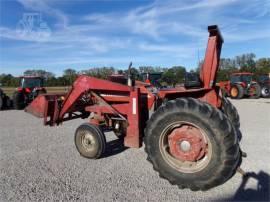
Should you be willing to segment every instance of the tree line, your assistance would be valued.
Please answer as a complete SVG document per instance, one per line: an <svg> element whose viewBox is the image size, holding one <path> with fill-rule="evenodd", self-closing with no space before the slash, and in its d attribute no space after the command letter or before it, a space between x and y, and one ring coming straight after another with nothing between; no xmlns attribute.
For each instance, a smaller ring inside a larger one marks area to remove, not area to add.
<svg viewBox="0 0 270 202"><path fill-rule="evenodd" d="M233 72L251 72L255 74L255 76L261 74L270 73L270 58L262 58L256 59L256 55L253 53L249 53L231 58L220 58L220 67L217 76L217 81L225 80L229 80L229 75ZM86 70L78 71L74 69L70 68L64 70L62 76L56 77L54 73L39 69L32 70L30 69L23 72L23 75L35 75L40 76L45 78L45 86L68 86L72 84L77 77L77 76L82 74L99 78L104 79L111 75L116 73L121 74L127 75L129 70L124 70L112 67L94 67ZM131 73L134 79L138 80L142 80L142 73L163 72L162 76L161 81L167 85L175 85L181 83L183 83L186 70L185 66L162 67L142 66L138 68L131 67ZM15 87L19 85L20 78L14 76L10 74L0 74L0 82L2 86L11 86ZM203 61L201 61L198 66L198 67L190 71L199 72L199 68L203 65Z"/></svg>

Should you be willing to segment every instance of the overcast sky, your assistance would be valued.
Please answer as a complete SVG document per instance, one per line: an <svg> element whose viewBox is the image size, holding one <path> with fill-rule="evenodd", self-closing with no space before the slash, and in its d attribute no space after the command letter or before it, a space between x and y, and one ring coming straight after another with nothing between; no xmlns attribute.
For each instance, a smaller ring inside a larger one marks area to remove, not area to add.
<svg viewBox="0 0 270 202"><path fill-rule="evenodd" d="M11 73L15 75L21 75L25 69L41 68L61 76L63 70L67 68L73 68L77 70L87 69L91 67L106 66L113 66L117 68L127 68L131 60L135 67L146 65L168 67L176 65L183 65L190 69L197 66L198 58L203 59L208 35L207 26L213 24L218 24L225 40L222 52L222 57L231 57L245 53L253 52L259 57L269 57L270 49L270 0L196 0L170 1L162 0L158 1L138 0L87 0L72 1L68 0L0 0L0 73Z"/></svg>

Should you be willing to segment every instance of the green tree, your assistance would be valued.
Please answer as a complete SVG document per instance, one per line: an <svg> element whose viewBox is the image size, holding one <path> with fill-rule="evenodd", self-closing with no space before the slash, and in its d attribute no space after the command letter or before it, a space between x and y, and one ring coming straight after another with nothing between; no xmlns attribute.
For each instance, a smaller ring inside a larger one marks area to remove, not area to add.
<svg viewBox="0 0 270 202"><path fill-rule="evenodd" d="M236 61L235 59L227 58L221 58L219 64L219 68L222 70L228 70L235 69L237 65L236 66Z"/></svg>
<svg viewBox="0 0 270 202"><path fill-rule="evenodd" d="M25 71L24 71L23 75L26 76L38 76L42 77L46 79L51 78L56 76L51 72L46 71L41 69L29 69Z"/></svg>
<svg viewBox="0 0 270 202"><path fill-rule="evenodd" d="M142 80L141 74L140 74L139 70L133 67L131 67L131 73L130 71L132 78L133 79L138 80ZM125 69L123 73L126 75L128 75L128 68L126 71Z"/></svg>
<svg viewBox="0 0 270 202"><path fill-rule="evenodd" d="M115 69L112 67L92 67L94 68L89 68L91 69L81 71L81 74L83 74L94 77L104 79L106 79L115 72Z"/></svg>
<svg viewBox="0 0 270 202"><path fill-rule="evenodd" d="M170 85L174 85L173 86L179 83L183 83L186 70L185 67L181 66L175 66L171 68L170 68L166 71L163 73L161 81L165 82Z"/></svg>
<svg viewBox="0 0 270 202"><path fill-rule="evenodd" d="M256 61L256 65L257 73L261 74L265 74L270 73L270 58L261 58Z"/></svg>
<svg viewBox="0 0 270 202"><path fill-rule="evenodd" d="M150 66L140 66L139 68L139 72L142 73L151 73L155 72L155 71L154 67Z"/></svg>
<svg viewBox="0 0 270 202"><path fill-rule="evenodd" d="M221 81L225 81L229 79L231 73L239 70L236 67L236 60L233 58L221 58L220 61L219 65L219 69L217 73L217 82Z"/></svg>
<svg viewBox="0 0 270 202"><path fill-rule="evenodd" d="M69 68L67 69L65 69L63 73L63 77L64 77L68 84L68 85L72 85L75 80L77 76L77 74L76 70Z"/></svg>
<svg viewBox="0 0 270 202"><path fill-rule="evenodd" d="M9 87L7 86L15 87L19 85L19 83L20 79L17 77L12 76L14 75L8 74L1 74L0 77L0 82L2 86L6 86Z"/></svg>
<svg viewBox="0 0 270 202"><path fill-rule="evenodd" d="M251 72L255 73L256 71L256 65L255 67L256 63L255 61L256 55L253 53L246 53L248 54L243 54L235 57L235 61L237 66L241 72Z"/></svg>

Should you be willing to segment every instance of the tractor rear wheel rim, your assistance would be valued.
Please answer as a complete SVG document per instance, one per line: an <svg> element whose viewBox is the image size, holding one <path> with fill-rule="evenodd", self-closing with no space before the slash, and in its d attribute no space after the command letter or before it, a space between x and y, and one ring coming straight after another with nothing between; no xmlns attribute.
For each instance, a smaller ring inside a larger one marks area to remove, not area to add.
<svg viewBox="0 0 270 202"><path fill-rule="evenodd" d="M180 172L187 173L195 173L200 171L206 167L209 163L211 159L212 155L212 145L209 138L203 130L194 124L189 122L183 121L179 121L173 123L168 126L163 130L159 140L159 148L162 156L166 163L170 165L173 168ZM193 133L184 132L190 130L194 130ZM195 150L194 147L198 147Z"/></svg>
<svg viewBox="0 0 270 202"><path fill-rule="evenodd" d="M234 86L231 90L231 94L234 98L235 97L238 95L238 89L235 87Z"/></svg>
<svg viewBox="0 0 270 202"><path fill-rule="evenodd" d="M95 150L97 146L95 138L93 135L94 134L92 134L87 131L85 131L83 135L81 137L81 143L83 147L86 151L91 151Z"/></svg>

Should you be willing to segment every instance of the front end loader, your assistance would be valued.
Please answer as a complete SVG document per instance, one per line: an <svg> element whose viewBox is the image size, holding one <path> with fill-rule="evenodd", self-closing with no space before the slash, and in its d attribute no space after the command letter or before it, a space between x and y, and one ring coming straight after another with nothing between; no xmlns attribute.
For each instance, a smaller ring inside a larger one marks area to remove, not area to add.
<svg viewBox="0 0 270 202"><path fill-rule="evenodd" d="M161 177L182 189L187 188L194 190L206 190L224 183L234 175L241 162L242 155L237 134L239 127L239 116L235 108L227 99L223 97L218 86L216 86L216 78L223 39L217 26L208 26L209 36L204 62L196 85L173 88L160 89L153 91L153 86L142 82L131 81L131 76L127 77L127 82L123 85L123 79L119 82L99 79L83 75L79 76L68 93L63 95L49 94L39 96L24 110L44 119L44 125L59 125L68 120L79 118L89 118L88 122L79 126L75 132L75 145L81 156L92 159L100 158L104 154L106 146L106 140L104 132L110 130L119 135L124 141L126 147L140 148L144 142L148 159Z"/></svg>

